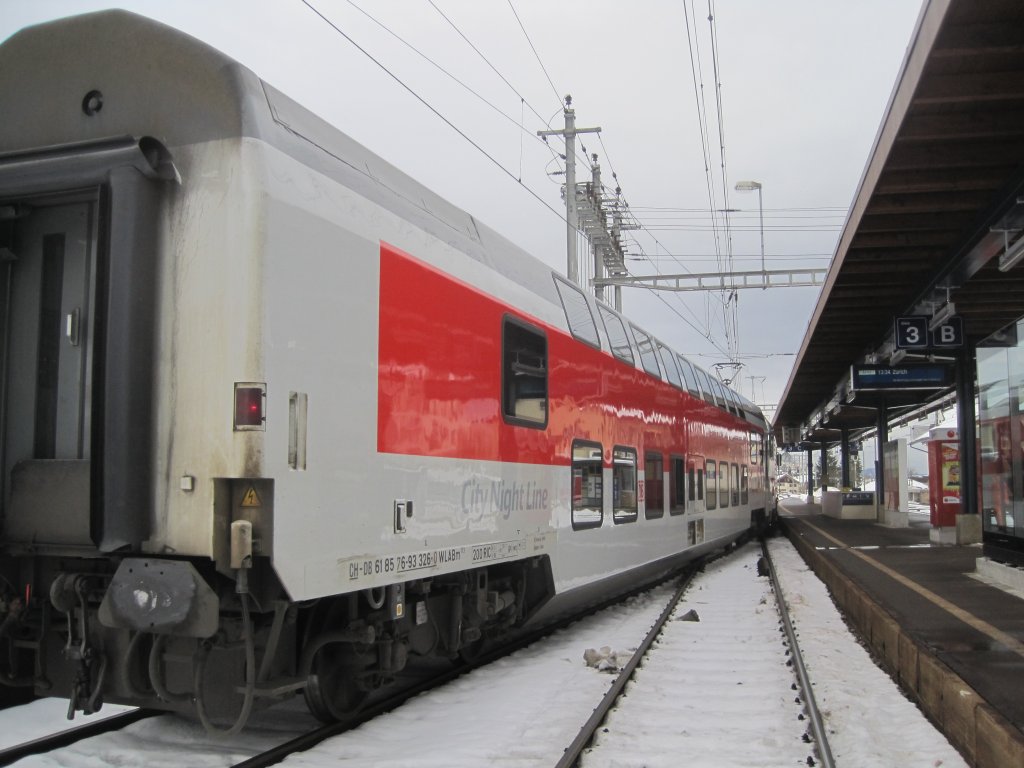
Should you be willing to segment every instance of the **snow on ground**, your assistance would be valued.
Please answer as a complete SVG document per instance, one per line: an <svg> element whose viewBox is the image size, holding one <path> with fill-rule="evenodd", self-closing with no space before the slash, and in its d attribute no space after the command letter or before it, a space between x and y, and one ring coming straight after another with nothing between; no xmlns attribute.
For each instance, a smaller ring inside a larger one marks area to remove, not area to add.
<svg viewBox="0 0 1024 768"><path fill-rule="evenodd" d="M315 721L303 710L290 704L252 716L253 728L226 740L209 736L197 721L169 714L144 719L116 732L87 739L57 752L27 757L13 764L19 768L169 768L219 768L232 765L286 741L311 728ZM65 700L43 699L24 707L0 712L0 732L29 730L34 735L15 739L10 743L20 743L54 731L63 723L68 704ZM83 718L79 715L71 725L81 725L97 718ZM106 714L108 709L122 709L105 704L101 714Z"/></svg>
<svg viewBox="0 0 1024 768"><path fill-rule="evenodd" d="M760 655L778 660L782 641L764 578L756 577L754 550L743 549L733 574L727 560L711 566L694 584L677 616L694 607L701 622L672 621L672 633L655 646L610 728L628 735L633 744L613 758L590 755L587 765L647 766L666 765L804 765L810 746L798 742L789 753L789 743L805 731L806 723L798 721L791 672L751 666ZM553 765L608 689L613 677L585 664L583 654L588 648L635 649L660 613L672 590L666 586L588 619L432 693L421 695L396 711L287 760L283 765L313 768L403 766L461 768L500 765L504 768L534 768ZM966 763L895 686L849 633L824 587L785 540L770 542L818 698L839 766L863 768L898 766L959 767ZM169 715L151 718L115 734L93 738L55 756L29 757L15 765L78 768L145 765L154 768L226 766L290 738L311 724L299 701L255 715L251 728L227 741L209 738L195 721ZM66 701L46 700L0 712L0 733L6 743L24 742L65 723ZM643 687L659 689L663 698L656 713L630 720L626 705L641 699ZM783 757L770 762L750 762L751 750L781 744Z"/></svg>
<svg viewBox="0 0 1024 768"><path fill-rule="evenodd" d="M838 765L862 768L923 767L966 768L967 763L915 705L906 698L887 674L875 665L868 652L849 631L822 582L813 574L790 543L783 539L772 539L769 544L804 659L829 736L831 749Z"/></svg>
<svg viewBox="0 0 1024 768"><path fill-rule="evenodd" d="M581 764L587 768L706 766L792 766L803 764L812 751L802 740L808 722L798 719L803 710L791 688L796 678L787 664L776 604L769 579L757 575L760 546L749 543L729 558L712 563L693 583L628 688ZM697 611L699 622L680 620L690 609Z"/></svg>
<svg viewBox="0 0 1024 768"><path fill-rule="evenodd" d="M553 765L577 734L607 690L614 678L585 664L583 657L587 648L635 649L659 616L673 591L667 585L575 624L547 639L461 678L442 690L418 697L388 716L378 718L354 731L328 741L308 753L291 757L283 765L316 768L344 762L350 765L382 767L456 768L500 765L504 768L534 768Z"/></svg>
<svg viewBox="0 0 1024 768"><path fill-rule="evenodd" d="M59 731L67 730L96 722L132 709L134 707L106 704L100 712L88 717L78 714L73 721L65 719L69 703L66 699L45 698L36 700L8 711L0 711L0 750L50 735Z"/></svg>

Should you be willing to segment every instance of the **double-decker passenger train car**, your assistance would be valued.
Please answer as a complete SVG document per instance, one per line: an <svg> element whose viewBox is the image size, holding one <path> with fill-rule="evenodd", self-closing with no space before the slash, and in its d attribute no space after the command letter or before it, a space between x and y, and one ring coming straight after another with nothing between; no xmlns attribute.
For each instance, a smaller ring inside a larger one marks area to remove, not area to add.
<svg viewBox="0 0 1024 768"><path fill-rule="evenodd" d="M670 571L690 559L727 545L774 514L768 429L756 407L637 326L311 114L248 70L197 40L133 14L115 10L24 29L0 45L0 431L0 646L0 683L70 698L72 710L95 711L105 700L197 713L210 728L217 717L240 726L252 708L301 692L321 719L339 718L399 674L412 655L453 657Z"/></svg>

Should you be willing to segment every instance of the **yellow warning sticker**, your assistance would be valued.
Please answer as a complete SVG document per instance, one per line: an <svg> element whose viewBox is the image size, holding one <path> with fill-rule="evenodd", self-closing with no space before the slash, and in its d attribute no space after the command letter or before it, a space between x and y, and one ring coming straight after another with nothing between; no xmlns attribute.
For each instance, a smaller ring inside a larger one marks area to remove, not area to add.
<svg viewBox="0 0 1024 768"><path fill-rule="evenodd" d="M250 486L245 493L241 502L241 507L245 508L262 507L260 498L254 486Z"/></svg>

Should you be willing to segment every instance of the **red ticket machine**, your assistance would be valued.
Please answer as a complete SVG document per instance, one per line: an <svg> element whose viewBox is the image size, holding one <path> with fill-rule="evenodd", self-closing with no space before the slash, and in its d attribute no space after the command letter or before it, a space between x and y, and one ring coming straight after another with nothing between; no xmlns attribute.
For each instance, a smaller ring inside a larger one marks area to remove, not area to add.
<svg viewBox="0 0 1024 768"><path fill-rule="evenodd" d="M956 515L960 512L961 504L960 462L958 434L956 428L932 428L928 442L930 519L933 527L956 526Z"/></svg>

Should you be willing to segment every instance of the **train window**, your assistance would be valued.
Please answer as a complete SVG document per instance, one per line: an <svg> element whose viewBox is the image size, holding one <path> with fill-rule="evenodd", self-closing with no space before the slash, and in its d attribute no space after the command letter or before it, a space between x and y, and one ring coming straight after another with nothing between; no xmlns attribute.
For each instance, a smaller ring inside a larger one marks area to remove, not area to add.
<svg viewBox="0 0 1024 768"><path fill-rule="evenodd" d="M677 356L677 361L681 372L686 383L686 388L695 396L700 396L700 392L692 365L686 359L681 356Z"/></svg>
<svg viewBox="0 0 1024 768"><path fill-rule="evenodd" d="M503 323L503 358L502 377L504 418L509 423L536 428L546 428L548 409L547 385L548 376L546 336L543 332L513 317L505 316Z"/></svg>
<svg viewBox="0 0 1024 768"><path fill-rule="evenodd" d="M727 409L727 404L721 383L715 378L709 375L709 378L715 398L718 406L723 409Z"/></svg>
<svg viewBox="0 0 1024 768"><path fill-rule="evenodd" d="M730 479L729 464L723 461L719 462L718 469L719 473L718 478L718 483L719 495L718 504L720 508L727 508L730 503L729 485Z"/></svg>
<svg viewBox="0 0 1024 768"><path fill-rule="evenodd" d="M670 457L670 482L669 486L670 490L670 514L677 515L685 512L685 503L686 469L684 457L674 455Z"/></svg>
<svg viewBox="0 0 1024 768"><path fill-rule="evenodd" d="M746 505L749 503L748 472L748 467L744 465L741 469L740 488L740 492L741 496L740 500L741 504Z"/></svg>
<svg viewBox="0 0 1024 768"><path fill-rule="evenodd" d="M603 520L603 481L602 460L603 450L601 445L577 440L572 443L572 526L574 530L599 527Z"/></svg>
<svg viewBox="0 0 1024 768"><path fill-rule="evenodd" d="M759 460L760 436L756 433L749 433L750 447L750 463L754 465L758 464Z"/></svg>
<svg viewBox="0 0 1024 768"><path fill-rule="evenodd" d="M650 519L659 518L664 515L664 466L662 454L648 451L645 455L645 518Z"/></svg>
<svg viewBox="0 0 1024 768"><path fill-rule="evenodd" d="M621 523L636 522L638 515L637 484L637 453L635 449L615 446L613 450L613 523Z"/></svg>
<svg viewBox="0 0 1024 768"><path fill-rule="evenodd" d="M658 341L657 346L658 352L661 357L661 361L670 382L679 389L684 389L684 385L675 362L675 354Z"/></svg>
<svg viewBox="0 0 1024 768"><path fill-rule="evenodd" d="M661 372L658 363L653 343L649 335L634 326L631 326L636 340L643 369L654 377L661 378Z"/></svg>
<svg viewBox="0 0 1024 768"><path fill-rule="evenodd" d="M727 402L728 409L736 415L742 417L742 411L735 393L727 386L723 384L722 388Z"/></svg>
<svg viewBox="0 0 1024 768"><path fill-rule="evenodd" d="M718 494L718 487L716 465L714 461L708 460L705 463L706 491L707 489L706 500L706 509L711 510L717 508Z"/></svg>
<svg viewBox="0 0 1024 768"><path fill-rule="evenodd" d="M736 402L734 393L729 387L729 386L723 383L722 386L722 390L725 401L726 408L732 413L739 415L739 408Z"/></svg>
<svg viewBox="0 0 1024 768"><path fill-rule="evenodd" d="M561 300L569 329L574 337L593 347L600 348L600 341L595 321L589 305L583 292L574 286L555 276L555 284Z"/></svg>
<svg viewBox="0 0 1024 768"><path fill-rule="evenodd" d="M694 369L701 393L701 397L708 403L715 404L714 396L713 396L709 379L707 374L703 370L694 365Z"/></svg>
<svg viewBox="0 0 1024 768"><path fill-rule="evenodd" d="M629 338L622 321L619 317L603 306L599 304L598 308L604 322L612 353L621 360L631 365L635 365L635 360Z"/></svg>
<svg viewBox="0 0 1024 768"><path fill-rule="evenodd" d="M740 501L740 473L738 464L733 463L731 466L732 473L731 490L731 501L733 506L739 505Z"/></svg>

